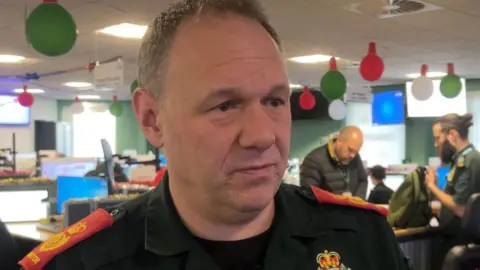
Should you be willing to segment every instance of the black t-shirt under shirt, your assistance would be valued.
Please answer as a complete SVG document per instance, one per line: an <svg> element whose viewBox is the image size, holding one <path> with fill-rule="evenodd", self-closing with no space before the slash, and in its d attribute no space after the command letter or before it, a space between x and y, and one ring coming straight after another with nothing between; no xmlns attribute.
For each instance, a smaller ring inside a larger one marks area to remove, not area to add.
<svg viewBox="0 0 480 270"><path fill-rule="evenodd" d="M269 241L270 230L263 233L250 238L236 241L214 241L197 238L198 242L213 259L221 270L259 270L263 269L263 264L265 255Z"/></svg>

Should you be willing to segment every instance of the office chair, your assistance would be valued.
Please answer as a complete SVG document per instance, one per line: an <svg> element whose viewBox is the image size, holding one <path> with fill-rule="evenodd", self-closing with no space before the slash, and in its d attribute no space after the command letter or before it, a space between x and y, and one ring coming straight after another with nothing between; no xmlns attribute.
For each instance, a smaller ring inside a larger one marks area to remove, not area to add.
<svg viewBox="0 0 480 270"><path fill-rule="evenodd" d="M453 247L449 252L445 258L442 270L473 270L480 269L480 193L476 193L470 197L467 203L464 215L462 219L462 225L468 238L471 239L471 243L467 245L461 245Z"/></svg>
<svg viewBox="0 0 480 270"><path fill-rule="evenodd" d="M107 182L109 196L115 193L114 162L114 158L113 153L111 149L111 147L106 139L101 139L101 144L104 156L105 167L106 171L105 174L105 178Z"/></svg>

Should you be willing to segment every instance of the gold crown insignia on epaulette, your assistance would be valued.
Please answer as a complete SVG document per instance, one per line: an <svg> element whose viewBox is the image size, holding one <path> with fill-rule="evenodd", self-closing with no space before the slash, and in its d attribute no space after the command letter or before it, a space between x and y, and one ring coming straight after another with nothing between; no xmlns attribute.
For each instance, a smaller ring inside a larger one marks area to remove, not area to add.
<svg viewBox="0 0 480 270"><path fill-rule="evenodd" d="M335 269L339 267L340 265L340 256L338 253L334 252L330 252L326 250L324 252L317 255L317 262L319 265L321 270L322 269Z"/></svg>

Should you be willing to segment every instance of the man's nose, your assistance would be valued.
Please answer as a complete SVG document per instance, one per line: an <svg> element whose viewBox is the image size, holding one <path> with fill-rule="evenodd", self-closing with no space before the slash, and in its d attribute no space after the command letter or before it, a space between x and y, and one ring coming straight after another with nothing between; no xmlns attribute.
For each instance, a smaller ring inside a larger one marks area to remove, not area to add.
<svg viewBox="0 0 480 270"><path fill-rule="evenodd" d="M242 122L241 132L239 137L239 141L240 145L244 148L256 148L260 150L265 150L275 143L274 121L268 113L268 109L263 106L264 105L258 105L252 106L245 111L242 117L241 124Z"/></svg>

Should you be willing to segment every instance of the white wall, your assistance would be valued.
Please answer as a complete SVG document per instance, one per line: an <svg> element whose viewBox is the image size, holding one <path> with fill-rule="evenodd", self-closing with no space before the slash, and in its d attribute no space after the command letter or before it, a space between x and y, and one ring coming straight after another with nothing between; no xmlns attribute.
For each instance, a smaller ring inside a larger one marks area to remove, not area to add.
<svg viewBox="0 0 480 270"><path fill-rule="evenodd" d="M12 147L12 133L16 133L16 142L17 152L23 153L24 152L34 152L34 120L57 121L57 100L42 98L44 97L35 96L35 102L31 109L31 118L32 120L30 126L26 127L0 127L0 148L8 148Z"/></svg>

